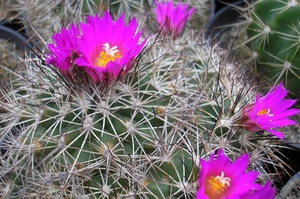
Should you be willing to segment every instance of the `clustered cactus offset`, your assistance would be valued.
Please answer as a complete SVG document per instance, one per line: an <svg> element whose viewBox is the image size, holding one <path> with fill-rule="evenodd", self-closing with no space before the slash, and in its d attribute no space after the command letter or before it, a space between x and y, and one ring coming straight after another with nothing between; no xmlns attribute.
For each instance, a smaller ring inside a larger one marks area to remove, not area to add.
<svg viewBox="0 0 300 199"><path fill-rule="evenodd" d="M247 29L247 37L246 46L247 50L253 58L257 59L257 63L255 73L260 75L270 85L276 84L283 80L286 86L294 97L300 97L300 78L299 74L300 58L300 52L299 48L300 42L300 25L299 21L300 3L298 0L258 0L248 8L248 12L251 13L250 23Z"/></svg>

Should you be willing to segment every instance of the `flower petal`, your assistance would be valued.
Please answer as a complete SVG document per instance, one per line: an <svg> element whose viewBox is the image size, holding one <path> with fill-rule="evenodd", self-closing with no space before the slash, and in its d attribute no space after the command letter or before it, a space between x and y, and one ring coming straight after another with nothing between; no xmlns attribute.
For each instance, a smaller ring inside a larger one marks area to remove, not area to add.
<svg viewBox="0 0 300 199"><path fill-rule="evenodd" d="M243 110L243 116L240 120L240 125L244 128L250 131L256 131L263 130L268 131L274 135L281 139L283 138L283 134L277 131L273 130L273 128L282 127L296 124L296 122L288 119L288 117L299 113L300 111L299 109L288 109L295 104L296 100L284 99L288 92L283 86L283 82L282 82L276 86L270 89L266 96L260 97L259 94L256 97L254 104L250 104L245 106Z"/></svg>
<svg viewBox="0 0 300 199"><path fill-rule="evenodd" d="M214 153L211 154L209 160L200 159L200 167L198 183L199 183L199 188L197 193L196 198L207 198L205 199L216 198L224 199L227 198L242 198L241 196L252 193L254 189L257 190L261 189L261 186L255 182L258 175L258 172L253 171L245 172L249 159L248 154L243 154L232 163L230 163L230 159L224 154L223 150L219 149L216 158L214 158Z"/></svg>

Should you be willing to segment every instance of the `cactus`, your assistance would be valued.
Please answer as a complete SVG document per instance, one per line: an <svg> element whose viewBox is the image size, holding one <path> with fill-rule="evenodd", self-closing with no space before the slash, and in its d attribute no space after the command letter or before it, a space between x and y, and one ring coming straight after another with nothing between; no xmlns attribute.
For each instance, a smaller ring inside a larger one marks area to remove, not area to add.
<svg viewBox="0 0 300 199"><path fill-rule="evenodd" d="M194 198L197 191L197 183L200 157L205 157L215 149L222 148L230 158L234 159L244 152L248 152L250 159L249 169L261 171L260 180L265 181L271 178L279 179L280 173L269 175L262 165L272 161L274 165L283 164L272 152L278 147L272 143L273 137L263 132L254 133L246 131L239 123L243 108L254 96L252 79L247 79L245 66L233 61L227 61L227 52L205 41L191 29L187 29L175 39L167 35L162 36L159 32L146 35L147 31L143 32L143 38L148 37L148 43L143 51L137 56L128 72L109 84L72 81L57 67L44 64L44 54L41 59L31 58L21 59L18 65L27 70L13 71L7 66L0 64L1 68L14 75L10 82L0 87L0 147L2 155L0 157L0 197L7 198ZM51 42L47 32L44 36L39 35L42 52L47 49L45 44ZM74 23L87 14L82 11ZM140 17L142 9L133 12ZM63 8L53 6L52 11ZM147 28L145 24L140 23L141 28ZM76 13L83 8L75 7ZM88 4L94 1L80 1ZM141 17L140 22L147 21ZM36 33L41 33L37 28ZM53 27L57 25L55 20Z"/></svg>
<svg viewBox="0 0 300 199"><path fill-rule="evenodd" d="M247 34L248 38L245 43L248 50L251 54L250 56L257 59L258 61L256 65L255 73L260 75L264 79L271 85L278 83L282 80L284 80L285 84L292 94L298 98L300 94L300 79L299 74L300 58L299 44L300 28L299 19L300 5L298 0L286 0L282 1L272 0L259 0L249 7L251 14L250 24L247 29Z"/></svg>
<svg viewBox="0 0 300 199"><path fill-rule="evenodd" d="M2 172L3 178L14 182L12 187L8 187L14 197L26 196L47 197L51 198L55 194L69 198L73 197L86 196L93 198L106 197L165 198L171 195L176 198L193 194L198 171L195 161L199 150L192 145L198 142L189 143L185 139L194 135L195 128L187 123L191 119L187 113L193 113L185 102L195 103L199 92L193 93L198 87L197 81L193 76L200 72L196 65L192 71L183 63L186 58L182 59L175 54L163 54L157 57L157 52L166 47L158 45L157 49L153 49L155 57L151 57L152 60L162 57L155 62L139 65L136 72L125 77L123 82L118 82L106 91L99 92L96 87L89 87L93 90L88 91L66 83L52 70L44 67L40 70L36 68L35 63L27 62L27 73L18 79L10 85L15 92L11 94L5 93L6 100L0 104L6 114L2 115L2 122L6 123L2 130L5 136L4 149L7 151L4 156L7 166ZM169 63L162 59L172 59ZM82 189L75 191L80 184ZM14 166L17 170L7 169ZM28 183L34 183L30 187ZM173 63L174 58L177 62Z"/></svg>
<svg viewBox="0 0 300 199"><path fill-rule="evenodd" d="M183 96L190 102L194 101L195 96L187 93L191 88L186 89L183 83L193 81L193 87L199 87L185 70L189 70L177 54L159 55L155 52L151 60L155 60L162 56L172 59L177 59L177 63L170 62L141 64L125 77L123 81L117 82L102 90L89 84L82 88L59 77L55 69L44 67L41 63L37 63L40 68L36 68L35 60L26 62L26 70L13 82L3 89L5 99L1 100L2 111L6 113L2 116L3 132L2 137L5 162L8 167L3 167L2 180L11 179L13 182L5 194L14 197L26 196L31 197L74 197L130 197L152 198L173 196L180 197L184 194L188 195L194 192L193 185L197 178L197 169L194 151L190 151L184 140L192 129L185 121L189 119L182 104ZM161 51L164 46L158 45L158 49L153 48L154 51ZM17 171L9 169L13 164ZM79 185L83 186L75 192ZM31 187L28 183L34 183ZM16 115L11 118L10 114Z"/></svg>

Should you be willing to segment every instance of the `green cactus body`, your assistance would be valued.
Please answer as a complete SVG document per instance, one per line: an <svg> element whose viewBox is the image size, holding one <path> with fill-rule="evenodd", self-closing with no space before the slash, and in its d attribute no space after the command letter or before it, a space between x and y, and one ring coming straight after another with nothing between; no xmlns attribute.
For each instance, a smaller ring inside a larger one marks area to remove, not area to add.
<svg viewBox="0 0 300 199"><path fill-rule="evenodd" d="M109 89L100 91L91 86L91 91L87 91L75 85L69 86L57 80L51 69L36 70L28 66L28 71L11 85L15 91L14 100L3 104L3 111L15 115L13 117L2 115L1 122L5 127L5 135L16 135L5 139L8 147L5 157L7 164L18 167L16 173L23 173L10 178L10 169L5 170L4 177L10 179L14 182L10 190L18 197L22 194L45 194L46 198L54 197L52 193L56 191L58 195L69 198L83 196L90 198L167 198L171 197L178 198L194 194L196 190L195 185L198 175L198 166L195 161L200 153L201 147L196 139L188 141L190 136L194 138L197 127L188 122L197 114L192 106L198 106L198 98L199 76L207 76L201 70L205 67L198 63L187 68L183 63L190 61L188 57L180 57L176 54L164 53L157 63L152 61L148 64L141 64L136 73L130 74L121 82L117 82ZM35 182L39 188L31 189L24 181L25 175L28 182ZM189 44L180 44L182 49L188 48ZM161 48L158 42L157 47L152 47L154 51ZM34 77L36 81L32 82L27 80ZM82 190L74 191L79 185ZM156 54L151 60L157 59ZM200 47L197 51L203 51Z"/></svg>
<svg viewBox="0 0 300 199"><path fill-rule="evenodd" d="M300 97L300 77L299 73L300 61L300 53L299 49L300 43L300 25L299 20L300 6L299 1L293 0L288 1L288 0L281 1L273 0L260 0L255 3L252 15L252 21L247 30L248 40L247 46L253 54L252 57L257 57L258 61L256 71L258 75L262 74L262 77L272 84L278 83L279 81L284 80L287 87L295 97Z"/></svg>

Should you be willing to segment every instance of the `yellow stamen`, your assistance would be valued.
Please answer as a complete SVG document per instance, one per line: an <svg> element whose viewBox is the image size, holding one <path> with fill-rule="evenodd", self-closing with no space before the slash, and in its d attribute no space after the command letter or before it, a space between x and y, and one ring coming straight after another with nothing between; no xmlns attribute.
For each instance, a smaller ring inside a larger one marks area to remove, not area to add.
<svg viewBox="0 0 300 199"><path fill-rule="evenodd" d="M263 115L267 115L271 116L273 115L268 113L270 113L270 109L268 108L263 108L265 109L261 109L257 114L259 116Z"/></svg>
<svg viewBox="0 0 300 199"><path fill-rule="evenodd" d="M107 63L111 61L115 61L117 59L121 58L122 56L120 52L117 48L117 46L113 46L111 49L110 46L108 43L104 43L103 45L103 49L100 53L96 60L97 67L98 66L104 68L106 67Z"/></svg>
<svg viewBox="0 0 300 199"><path fill-rule="evenodd" d="M162 106L158 106L157 109L158 116L159 115L163 115L165 112L164 108Z"/></svg>
<svg viewBox="0 0 300 199"><path fill-rule="evenodd" d="M39 155L42 151L42 145L41 141L40 141L36 139L34 139L33 143L32 147L33 145L34 153L35 155Z"/></svg>
<svg viewBox="0 0 300 199"><path fill-rule="evenodd" d="M212 176L206 181L205 188L205 194L211 199L217 199L221 197L226 188L230 186L230 181L232 180L228 177L225 177L223 171L221 171L221 175L219 176Z"/></svg>

